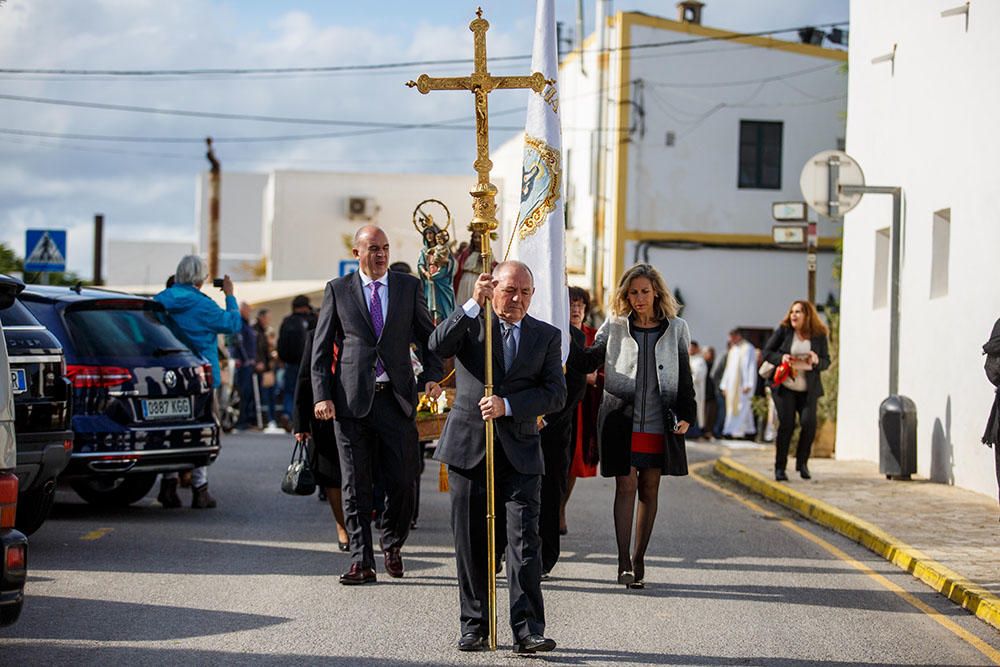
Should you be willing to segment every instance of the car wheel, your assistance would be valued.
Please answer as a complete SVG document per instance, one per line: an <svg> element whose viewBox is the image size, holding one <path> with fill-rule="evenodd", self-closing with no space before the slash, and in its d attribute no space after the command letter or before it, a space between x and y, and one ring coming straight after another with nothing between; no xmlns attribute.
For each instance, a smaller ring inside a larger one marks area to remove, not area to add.
<svg viewBox="0 0 1000 667"><path fill-rule="evenodd" d="M47 517L53 504L55 496L55 484L50 482L21 494L18 499L15 526L18 530L26 535L30 535L38 530Z"/></svg>
<svg viewBox="0 0 1000 667"><path fill-rule="evenodd" d="M120 478L97 478L74 480L70 484L76 493L87 502L96 505L121 507L131 505L146 496L155 483L157 476L156 472L130 475Z"/></svg>
<svg viewBox="0 0 1000 667"><path fill-rule="evenodd" d="M10 625L16 622L18 619L22 610L23 604L23 598L15 604L13 604L0 607L0 627Z"/></svg>

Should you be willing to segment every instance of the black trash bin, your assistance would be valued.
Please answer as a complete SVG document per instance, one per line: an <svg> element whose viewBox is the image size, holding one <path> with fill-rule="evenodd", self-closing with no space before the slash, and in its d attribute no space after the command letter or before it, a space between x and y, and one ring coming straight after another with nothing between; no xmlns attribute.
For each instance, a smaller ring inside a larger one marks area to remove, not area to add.
<svg viewBox="0 0 1000 667"><path fill-rule="evenodd" d="M907 479L916 472L917 458L917 418L916 405L910 398L900 395L891 395L881 403L879 413L880 441L880 472L890 478Z"/></svg>

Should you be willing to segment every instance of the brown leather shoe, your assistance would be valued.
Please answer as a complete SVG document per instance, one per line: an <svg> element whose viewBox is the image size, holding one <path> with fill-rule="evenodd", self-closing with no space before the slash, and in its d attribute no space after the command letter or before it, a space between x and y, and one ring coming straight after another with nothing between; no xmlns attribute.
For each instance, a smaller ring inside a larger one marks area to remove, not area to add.
<svg viewBox="0 0 1000 667"><path fill-rule="evenodd" d="M157 499L161 504L163 508L178 508L182 506L182 502L177 493L178 482L177 478L168 478L164 477L161 481L160 488Z"/></svg>
<svg viewBox="0 0 1000 667"><path fill-rule="evenodd" d="M359 563L352 563L348 571L339 577L339 582L343 585L361 585L371 583L377 582L375 571L371 568L364 567Z"/></svg>
<svg viewBox="0 0 1000 667"><path fill-rule="evenodd" d="M209 492L207 483L199 487L192 488L192 508L197 509L215 508L218 505L215 499Z"/></svg>
<svg viewBox="0 0 1000 667"><path fill-rule="evenodd" d="M386 573L391 577L396 578L402 578L404 575L404 567L399 547L395 547L384 551L384 564Z"/></svg>

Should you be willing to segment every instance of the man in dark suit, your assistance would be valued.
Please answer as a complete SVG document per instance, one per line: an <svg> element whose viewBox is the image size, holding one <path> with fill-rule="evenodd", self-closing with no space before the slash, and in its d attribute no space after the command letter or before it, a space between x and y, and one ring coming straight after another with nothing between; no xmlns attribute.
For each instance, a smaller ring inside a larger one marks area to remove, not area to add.
<svg viewBox="0 0 1000 667"><path fill-rule="evenodd" d="M342 472L345 521L350 538L352 565L340 578L341 584L354 585L376 582L370 520L372 509L372 467L376 464L387 496L380 541L387 575L402 578L404 570L400 551L408 535L414 506L413 483L418 471L418 435L415 422L418 394L410 354L410 342L414 340L426 345L433 326L418 278L389 270L389 243L385 232L375 226L364 226L355 235L353 253L360 263L358 272L328 282L316 326L312 355L312 383L315 403L314 414L319 419L334 419ZM430 378L441 379L441 364L437 355L425 355L424 364ZM442 392L436 381L426 382L426 393L435 398ZM334 344L340 352L334 360Z"/></svg>
<svg viewBox="0 0 1000 667"><path fill-rule="evenodd" d="M541 431L541 443L544 459L545 470L542 481L539 533L541 540L542 575L545 580L558 561L560 553L560 510L567 488L569 471L574 451L575 443L573 437L578 405L587 387L587 375L568 367L564 371L568 394L565 404L560 410L545 415L545 424ZM571 343L582 348L586 346L585 334L579 329L572 325L569 330Z"/></svg>
<svg viewBox="0 0 1000 667"><path fill-rule="evenodd" d="M457 647L464 652L487 649L488 574L484 419L495 421L495 489L498 512L505 512L510 613L516 653L530 653L553 650L556 642L544 636L545 621L541 587L540 539L538 534L541 481L544 466L537 421L538 416L559 410L567 399L561 363L559 330L526 314L535 288L529 267L519 262L502 262L491 274L482 274L476 282L472 298L439 325L430 338L430 349L443 357L456 356L456 398L438 443L435 458L448 464L460 599L461 638ZM490 301L493 312L493 397L484 397L485 362L483 309Z"/></svg>

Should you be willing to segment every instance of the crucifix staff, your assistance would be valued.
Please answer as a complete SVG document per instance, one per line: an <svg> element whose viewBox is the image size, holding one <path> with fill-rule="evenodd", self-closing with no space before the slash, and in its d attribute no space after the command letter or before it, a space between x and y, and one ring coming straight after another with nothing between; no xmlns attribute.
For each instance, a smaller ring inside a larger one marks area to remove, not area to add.
<svg viewBox="0 0 1000 667"><path fill-rule="evenodd" d="M540 94L549 82L539 71L527 76L492 76L487 69L486 34L490 24L482 17L482 9L478 7L475 18L468 27L474 34L474 70L471 75L462 77L431 77L423 73L416 81L409 81L406 85L424 94L434 90L462 90L473 92L476 123L477 156L473 166L478 175L477 184L470 193L473 198L473 217L468 229L479 234L484 273L490 272L491 263L491 235L499 226L496 216L496 186L490 182L491 161L489 155L488 94L497 89L529 89ZM488 419L485 424L486 456L488 581L489 599L489 648L496 651L497 641L495 522L494 445L494 423ZM492 307L488 304L484 309L485 369L484 395L489 398L493 392L492 347Z"/></svg>

